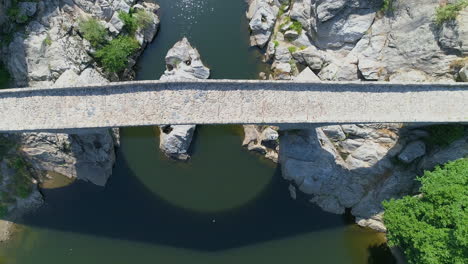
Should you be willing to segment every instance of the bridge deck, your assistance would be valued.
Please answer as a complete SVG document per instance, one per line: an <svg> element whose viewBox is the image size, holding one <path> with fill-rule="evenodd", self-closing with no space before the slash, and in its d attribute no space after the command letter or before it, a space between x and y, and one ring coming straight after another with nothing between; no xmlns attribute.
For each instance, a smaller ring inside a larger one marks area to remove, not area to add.
<svg viewBox="0 0 468 264"><path fill-rule="evenodd" d="M86 128L119 127L173 124L280 124L303 123L360 123L401 122L468 122L468 84L401 84L379 83L347 83L339 82L309 83L285 81L265 81L203 80L205 81L181 82L144 81L115 83L99 86L60 88L28 88L5 90L0 91L0 132L35 131Z"/></svg>

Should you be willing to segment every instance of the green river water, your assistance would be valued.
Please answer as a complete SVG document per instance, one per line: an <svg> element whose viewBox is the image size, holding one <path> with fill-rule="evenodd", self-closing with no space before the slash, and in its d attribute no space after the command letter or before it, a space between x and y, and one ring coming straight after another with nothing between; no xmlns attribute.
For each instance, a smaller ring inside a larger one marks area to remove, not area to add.
<svg viewBox="0 0 468 264"><path fill-rule="evenodd" d="M0 263L17 264L79 264L182 263L257 263L378 264L395 263L386 246L382 245L383 237L375 232L355 226L349 217L325 213L310 203L300 193L297 200L292 200L289 195L287 182L281 178L280 170L275 164L241 148L242 130L241 126L198 126L191 149L192 159L186 163L168 160L158 151L158 132L150 127L121 129L121 143L113 173L105 189L79 180L65 187L42 189L46 202L41 209L28 215L18 223L19 231L11 242L0 245ZM164 70L164 57L168 49L184 35L199 50L203 60L212 71L211 78L254 79L265 66L260 61L260 51L249 47L247 24L245 17L246 4L241 0L160 0L161 31L139 61L138 79L158 79Z"/></svg>

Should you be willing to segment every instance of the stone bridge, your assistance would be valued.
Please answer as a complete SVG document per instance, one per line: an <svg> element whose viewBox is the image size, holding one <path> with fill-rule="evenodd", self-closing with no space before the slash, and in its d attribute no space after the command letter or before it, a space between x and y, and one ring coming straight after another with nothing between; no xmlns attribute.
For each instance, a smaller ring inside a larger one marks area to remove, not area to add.
<svg viewBox="0 0 468 264"><path fill-rule="evenodd" d="M202 80L178 82L146 81L112 83L94 86L59 88L25 88L4 90L0 91L0 132L51 131L75 130L85 128L104 128L142 126L173 124L287 124L330 123L376 123L399 122L434 123L445 122L468 122L468 85L459 83L449 84L399 84L375 82L330 82L310 83L291 81Z"/></svg>

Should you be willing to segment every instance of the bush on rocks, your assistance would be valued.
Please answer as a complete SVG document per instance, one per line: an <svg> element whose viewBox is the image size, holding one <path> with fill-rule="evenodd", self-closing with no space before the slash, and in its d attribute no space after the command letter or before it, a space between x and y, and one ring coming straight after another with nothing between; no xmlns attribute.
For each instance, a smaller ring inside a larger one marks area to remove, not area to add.
<svg viewBox="0 0 468 264"><path fill-rule="evenodd" d="M407 196L397 200L393 199L383 203L385 210L384 221L388 231L387 237L390 246L399 246L404 252L409 263L414 264L460 264L467 263L468 255L468 159L464 158L456 161L447 163L442 167L438 167L432 172L426 171L422 177L418 179L422 184L420 190L421 194L417 196Z"/></svg>

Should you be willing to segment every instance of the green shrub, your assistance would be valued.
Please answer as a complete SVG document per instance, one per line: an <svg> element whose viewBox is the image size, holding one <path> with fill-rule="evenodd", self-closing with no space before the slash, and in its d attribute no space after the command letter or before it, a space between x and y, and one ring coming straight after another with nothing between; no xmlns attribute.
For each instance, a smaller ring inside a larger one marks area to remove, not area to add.
<svg viewBox="0 0 468 264"><path fill-rule="evenodd" d="M48 46L50 46L52 44L52 40L48 34L47 36L44 40L44 44Z"/></svg>
<svg viewBox="0 0 468 264"><path fill-rule="evenodd" d="M0 203L0 219L2 219L6 217L8 213L8 206L2 203Z"/></svg>
<svg viewBox="0 0 468 264"><path fill-rule="evenodd" d="M119 11L118 16L119 14L119 18L123 21L124 25L124 30L128 33L130 34L134 34L138 28L138 25L136 17L132 12L128 13L127 13L123 11Z"/></svg>
<svg viewBox="0 0 468 264"><path fill-rule="evenodd" d="M135 52L139 48L139 44L133 37L125 36L119 36L118 38L114 39L101 49L96 52L96 56L102 65L107 71L116 73L124 70L126 66L128 61L128 57Z"/></svg>
<svg viewBox="0 0 468 264"><path fill-rule="evenodd" d="M276 40L274 40L273 43L274 43L274 47L277 48L279 46L279 42Z"/></svg>
<svg viewBox="0 0 468 264"><path fill-rule="evenodd" d="M286 8L288 5L287 3L283 3L280 8L277 16L278 18L280 17L285 13L286 9Z"/></svg>
<svg viewBox="0 0 468 264"><path fill-rule="evenodd" d="M143 28L143 29L147 27L153 23L153 19L152 15L148 12L144 10L138 10L134 15L136 19L136 22L139 28Z"/></svg>
<svg viewBox="0 0 468 264"><path fill-rule="evenodd" d="M425 128L430 133L430 137L426 140L429 145L436 146L440 146L444 147L449 145L456 140L464 136L464 131L465 129L463 125L457 124L448 124L446 125L433 125Z"/></svg>
<svg viewBox="0 0 468 264"><path fill-rule="evenodd" d="M0 61L0 89L5 88L7 87L11 79L11 77L8 71L3 65ZM1 145L1 141L0 139L0 143Z"/></svg>
<svg viewBox="0 0 468 264"><path fill-rule="evenodd" d="M18 0L14 0L12 1L11 2L11 6L7 11L7 16L12 20L20 24L25 24L29 19L26 15L22 14L20 14L20 10L18 4L19 2L23 2Z"/></svg>
<svg viewBox="0 0 468 264"><path fill-rule="evenodd" d="M15 174L13 180L8 188L13 191L16 196L23 198L27 198L31 193L33 189L32 186L32 176L29 170L28 166L26 162L22 157L18 156L14 156L8 160L8 167L15 169Z"/></svg>
<svg viewBox="0 0 468 264"><path fill-rule="evenodd" d="M16 146L16 142L0 134L0 162L4 157L4 156L8 154L12 148Z"/></svg>
<svg viewBox="0 0 468 264"><path fill-rule="evenodd" d="M393 199L383 203L385 210L384 221L388 230L387 237L390 246L399 246L404 252L409 263L414 264L461 264L468 263L468 159L464 158L447 164L442 167L438 167L432 172L425 172L423 177L418 179L422 184L421 195L415 197L407 196L397 200Z"/></svg>
<svg viewBox="0 0 468 264"><path fill-rule="evenodd" d="M288 48L288 49L290 53L294 53L297 49L295 46L291 46L289 47Z"/></svg>
<svg viewBox="0 0 468 264"><path fill-rule="evenodd" d="M102 45L105 44L108 36L108 33L106 29L97 19L93 18L88 18L90 19L82 20L79 24L79 28L80 32L82 32L84 38L90 42L93 47L97 47Z"/></svg>
<svg viewBox="0 0 468 264"><path fill-rule="evenodd" d="M459 0L459 1L453 4L446 4L445 6L441 6L436 9L436 15L435 20L438 25L442 25L444 22L456 19L456 18L461 10L468 6L468 0Z"/></svg>
<svg viewBox="0 0 468 264"><path fill-rule="evenodd" d="M302 24L298 21L293 21L293 24L288 28L295 31L300 35L301 34L303 29L302 28Z"/></svg>
<svg viewBox="0 0 468 264"><path fill-rule="evenodd" d="M383 12L393 11L394 10L393 5L393 0L383 0L382 6L380 10Z"/></svg>

